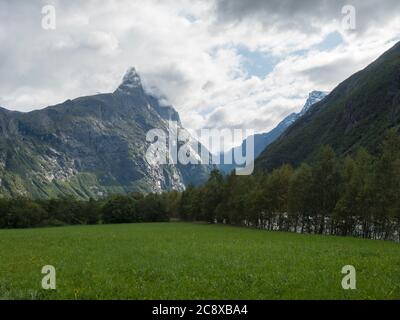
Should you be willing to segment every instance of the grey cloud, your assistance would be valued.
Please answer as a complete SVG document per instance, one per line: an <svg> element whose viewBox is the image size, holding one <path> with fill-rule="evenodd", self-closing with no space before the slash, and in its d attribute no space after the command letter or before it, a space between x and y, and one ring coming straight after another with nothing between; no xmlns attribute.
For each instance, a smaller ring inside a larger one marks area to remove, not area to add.
<svg viewBox="0 0 400 320"><path fill-rule="evenodd" d="M288 112L279 108L270 109L263 115L258 115L257 117L251 116L247 118L236 119L235 123L230 122L232 121L229 113L227 109L222 109L222 108L213 112L208 116L207 121L207 127L214 129L222 129L228 127L236 128L245 130L246 129L251 129L257 132L264 132L273 127L276 122L275 116L280 119L287 115Z"/></svg>
<svg viewBox="0 0 400 320"><path fill-rule="evenodd" d="M180 70L178 66L172 64L167 66L161 67L154 71L150 71L145 73L144 75L147 80L144 84L146 90L155 95L161 98L167 99L166 96L167 92L161 92L159 87L149 86L148 83L154 83L160 84L158 85L164 88L168 91L169 95L178 94L178 92L186 90L190 83L190 80L182 70Z"/></svg>
<svg viewBox="0 0 400 320"><path fill-rule="evenodd" d="M256 132L267 132L268 130L273 128L274 124L276 124L276 121L275 121L269 117L267 117L263 118L249 119L250 120L249 122L245 124L245 128L248 129L252 129Z"/></svg>
<svg viewBox="0 0 400 320"><path fill-rule="evenodd" d="M382 1L372 0L300 0L249 0L245 1L239 0L216 0L215 7L219 23L233 23L242 21L248 19L256 19L266 27L277 27L280 29L297 28L305 32L310 32L313 28L311 22L318 21L321 23L335 19L339 21L343 18L342 9L344 5L352 5L356 8L357 24L356 32L362 33L369 27L375 24L384 23L396 16L400 8L400 1L396 0L386 0Z"/></svg>
<svg viewBox="0 0 400 320"><path fill-rule="evenodd" d="M317 83L324 88L332 89L338 84L346 79L356 72L359 71L368 64L369 59L365 61L360 60L356 60L352 58L342 58L334 61L333 62L303 70L299 73L308 77L311 82Z"/></svg>
<svg viewBox="0 0 400 320"><path fill-rule="evenodd" d="M223 109L218 109L209 116L207 122L209 127L212 128L222 128L226 122L228 118L228 116L227 112Z"/></svg>
<svg viewBox="0 0 400 320"><path fill-rule="evenodd" d="M207 91L213 88L215 85L212 81L208 81L202 86L202 90L205 91Z"/></svg>
<svg viewBox="0 0 400 320"><path fill-rule="evenodd" d="M75 13L80 13L89 2L70 1L65 3L56 2L57 29L53 31L47 31L42 28L41 24L43 16L41 7L53 1L16 1L0 0L0 99L4 107L24 111L43 107L49 104L57 103L65 99L96 92L112 90L108 80L103 81L104 85L99 87L99 81L94 81L95 77L102 78L106 74L112 74L113 65L108 66L105 62L109 61L104 53L119 45L113 43L112 34L108 37L107 33L93 32L88 28L80 29L75 26L68 26L68 18ZM23 105L19 103L18 95L32 95L32 102L23 101ZM79 85L79 79L90 79L84 82L85 86ZM115 69L120 68L120 64L114 64ZM46 96L45 91L51 93ZM55 96L59 97L55 101Z"/></svg>
<svg viewBox="0 0 400 320"><path fill-rule="evenodd" d="M160 68L160 69L153 73L149 73L148 76L157 77L157 78L170 83L174 83L176 84L183 85L189 81L186 76L184 72L174 65L170 65Z"/></svg>
<svg viewBox="0 0 400 320"><path fill-rule="evenodd" d="M230 78L223 63L207 58L211 49L208 45L222 47L231 45L231 38L242 37L242 28L221 28L221 35L215 35L212 20L223 25L247 20L251 22L256 19L267 26L313 33L310 20L316 19L320 22L341 18L341 6L351 1L273 0L269 1L243 0L221 0L215 3L214 11L208 12L206 18L182 30L174 29L176 23L181 20L164 11L158 0L150 2L128 1L74 0L68 1L46 0L19 1L11 0L0 0L0 104L4 107L21 110L28 110L60 102L66 99L98 92L113 92L118 85L123 74L129 66L136 66L146 85L160 88L159 97L168 97L183 114L191 112L197 116L187 127L195 128L199 125L219 128L232 127L252 128L264 132L290 111L288 106L262 108L261 104L254 108L254 101L257 97L249 97L251 90L245 80ZM367 27L388 20L399 12L400 1L367 1L356 1L358 24ZM340 61L334 64L301 71L320 87L328 83L342 80L354 70L347 69L349 61ZM47 32L41 28L41 6L54 2L57 9L57 31ZM263 32L256 31L253 41L263 43ZM157 27L157 22L163 22L165 18L167 32L163 33L163 28ZM231 101L237 95L250 103ZM178 7L182 5L171 0L167 5ZM192 36L199 42L198 46L190 42ZM356 67L360 66L359 57L354 57ZM117 48L115 53L107 51L113 46ZM262 84L254 83L260 90L264 88ZM183 1L184 6L190 6L189 1ZM233 114L236 110L249 112ZM260 101L265 99L260 92ZM215 112L204 116L210 110ZM291 74L286 81L292 80ZM269 105L269 99L264 104Z"/></svg>
<svg viewBox="0 0 400 320"><path fill-rule="evenodd" d="M343 58L330 63L315 67L307 69L302 71L301 74L305 75L312 81L319 84L324 87L330 87L334 84L336 84L344 80L356 71L355 69L358 64L353 59L347 58Z"/></svg>

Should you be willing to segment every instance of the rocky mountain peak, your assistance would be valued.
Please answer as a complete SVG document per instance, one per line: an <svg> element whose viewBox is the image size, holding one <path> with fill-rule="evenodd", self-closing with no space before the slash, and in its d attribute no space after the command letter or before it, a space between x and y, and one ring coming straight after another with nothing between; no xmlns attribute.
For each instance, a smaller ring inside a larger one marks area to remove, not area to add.
<svg viewBox="0 0 400 320"><path fill-rule="evenodd" d="M330 92L318 91L311 91L313 92L309 93L309 96L301 112L300 111L300 115L304 115L309 109L311 106L325 98L329 93Z"/></svg>
<svg viewBox="0 0 400 320"><path fill-rule="evenodd" d="M130 94L137 91L138 89L142 91L142 84L141 79L139 75L134 67L130 67L127 71L124 76L122 82L115 92L117 93Z"/></svg>
<svg viewBox="0 0 400 320"><path fill-rule="evenodd" d="M138 192L145 193L169 190L183 190L186 185L196 185L204 183L212 169L210 165L184 164L173 162L165 164L149 161L148 152L151 144L147 138L149 132L154 129L167 133L171 130L170 120L177 122L175 130L184 130L180 122L178 113L173 107L160 102L159 98L144 91L140 77L134 68L130 68L124 76L121 84L115 92L81 97L47 108L26 113L12 112L0 108L0 196L11 196L18 195L35 198L48 198L60 196L71 196L81 199L97 198L116 193L125 193ZM200 160L198 142L192 138L193 151L189 153ZM62 189L56 186L62 182ZM18 186L11 181L19 181Z"/></svg>

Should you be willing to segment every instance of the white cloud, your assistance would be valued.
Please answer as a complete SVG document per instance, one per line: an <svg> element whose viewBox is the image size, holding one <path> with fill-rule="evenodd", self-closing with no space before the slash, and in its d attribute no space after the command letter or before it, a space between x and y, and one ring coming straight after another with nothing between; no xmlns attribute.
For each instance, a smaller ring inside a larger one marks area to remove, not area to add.
<svg viewBox="0 0 400 320"><path fill-rule="evenodd" d="M128 0L56 1L42 1L22 2L2 0L0 4L0 105L12 109L25 111L46 106L79 96L114 91L128 67L135 65L148 89L164 96L177 107L186 128L195 129L206 127L229 127L252 128L257 132L270 130L285 116L300 109L309 92L313 90L331 90L348 76L367 65L399 39L400 22L394 13L398 1L391 1L392 5L371 1L354 1L357 11L358 29L349 33L340 29L340 2L332 6L332 1L296 1L289 5L278 6L276 1L228 1L150 0L145 2ZM270 55L279 61L271 73L261 78L249 76L237 47L243 47ZM54 32L41 29L41 6L49 2L55 4L57 15L57 28ZM334 31L340 32L344 42L337 47L327 49L315 47Z"/></svg>

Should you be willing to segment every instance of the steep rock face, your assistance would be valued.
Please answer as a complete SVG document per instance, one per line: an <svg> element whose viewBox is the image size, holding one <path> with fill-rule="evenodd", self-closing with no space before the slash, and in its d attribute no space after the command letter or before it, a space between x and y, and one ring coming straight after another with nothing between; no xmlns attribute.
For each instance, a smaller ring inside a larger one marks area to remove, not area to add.
<svg viewBox="0 0 400 320"><path fill-rule="evenodd" d="M153 129L160 129L168 133L169 121L176 121L179 130L184 130L181 125L178 114L172 106L160 106L158 99L146 93L143 89L139 75L132 67L125 75L122 83L114 93L82 97L40 110L27 113L13 112L0 108L0 194L7 196L23 195L38 198L44 198L65 195L71 195L81 198L98 197L113 193L122 193L135 191L144 192L157 192L170 189L182 190L189 183L198 184L205 180L211 168L207 165L182 165L149 163L145 156L150 144L146 139L146 134Z"/></svg>
<svg viewBox="0 0 400 320"><path fill-rule="evenodd" d="M296 121L301 117L316 103L320 101L325 98L328 93L320 91L312 91L309 96L301 112L297 113L293 113L288 116L281 121L275 128L268 132L254 135L254 157L255 159L272 143L276 140ZM219 167L223 172L228 173L235 169L236 165L234 164L224 164L223 159L228 157L229 153L235 152L235 150L240 150L244 154L246 149L247 139L245 139L241 145L229 151L225 155L221 155L221 163Z"/></svg>
<svg viewBox="0 0 400 320"><path fill-rule="evenodd" d="M353 153L360 147L366 147L371 153L376 153L387 129L399 130L400 122L400 42L366 68L350 77L338 86L322 101L316 104L302 117L286 130L284 134L264 151L256 161L256 168L269 170L286 163L297 165L304 161L312 161L322 145L329 145L333 147L339 157Z"/></svg>
<svg viewBox="0 0 400 320"><path fill-rule="evenodd" d="M309 96L303 108L300 113L299 113L297 118L301 117L302 116L308 112L308 111L313 105L322 100L329 94L328 92L320 91L312 91L309 95Z"/></svg>

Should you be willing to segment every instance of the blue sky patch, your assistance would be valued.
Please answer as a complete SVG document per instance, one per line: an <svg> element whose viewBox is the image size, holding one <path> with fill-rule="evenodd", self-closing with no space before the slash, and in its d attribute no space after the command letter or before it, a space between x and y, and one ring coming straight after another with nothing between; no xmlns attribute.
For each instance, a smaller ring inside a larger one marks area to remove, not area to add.
<svg viewBox="0 0 400 320"><path fill-rule="evenodd" d="M273 71L274 67L279 63L280 59L269 54L264 52L258 51L252 51L245 47L242 46L237 49L237 53L243 57L243 65L245 69L249 76L255 76L264 79L269 73Z"/></svg>
<svg viewBox="0 0 400 320"><path fill-rule="evenodd" d="M321 42L313 47L315 49L322 51L327 51L331 50L335 48L341 44L345 42L344 41L340 33L336 31L335 32L329 33L322 42Z"/></svg>

